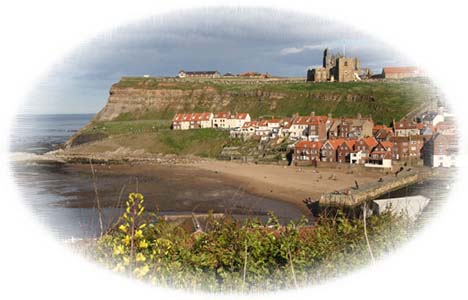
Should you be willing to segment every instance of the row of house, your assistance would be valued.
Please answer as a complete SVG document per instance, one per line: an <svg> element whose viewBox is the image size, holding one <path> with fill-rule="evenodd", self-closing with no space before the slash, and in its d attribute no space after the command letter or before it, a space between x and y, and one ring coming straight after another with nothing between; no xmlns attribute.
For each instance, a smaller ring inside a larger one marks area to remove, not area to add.
<svg viewBox="0 0 468 300"><path fill-rule="evenodd" d="M181 113L175 115L172 121L172 130L184 130L202 128L223 128L227 129L234 128L238 128L242 127L245 123L250 121L252 119L248 113L238 113L232 114L229 112L219 112L215 113L209 112L205 112L201 113Z"/></svg>
<svg viewBox="0 0 468 300"><path fill-rule="evenodd" d="M456 166L457 142L455 123L445 121L437 123L443 127L435 126L433 134L421 134L425 131L414 130L413 125L400 127L400 122L395 122L394 130L383 125L374 125L372 137L362 137L357 139L345 138L337 138L324 141L312 141L304 140L297 142L294 146L294 161L315 165L319 162L331 162L355 164L362 164L368 167L391 168L393 162L423 162L426 166L437 167L451 167Z"/></svg>
<svg viewBox="0 0 468 300"><path fill-rule="evenodd" d="M231 137L268 139L280 137L284 137L293 142L292 147L294 151L293 160L305 163L316 164L320 162L331 162L355 164L362 164L369 167L390 168L393 161L422 161L427 165L448 167L456 165L456 126L453 120L435 112L427 112L421 115L419 122L404 119L399 121L394 120L391 128L384 125L375 125L371 117L363 117L359 114L354 118L345 117L333 118L331 114L326 115L317 115L313 112L308 116L300 116L296 113L292 117L252 120L248 113L212 112L175 114L171 127L175 130L183 130L201 128L210 128L229 129Z"/></svg>
<svg viewBox="0 0 468 300"><path fill-rule="evenodd" d="M278 136L287 137L292 140L298 140L321 141L328 139L345 138L356 139L361 137L372 136L373 122L371 118L364 118L359 115L355 118L332 118L331 114L319 116L313 112L308 116L300 116L296 113L292 117L278 119L278 118L255 120L244 123L242 127L231 130L231 136L247 138L255 136L266 137L276 137Z"/></svg>

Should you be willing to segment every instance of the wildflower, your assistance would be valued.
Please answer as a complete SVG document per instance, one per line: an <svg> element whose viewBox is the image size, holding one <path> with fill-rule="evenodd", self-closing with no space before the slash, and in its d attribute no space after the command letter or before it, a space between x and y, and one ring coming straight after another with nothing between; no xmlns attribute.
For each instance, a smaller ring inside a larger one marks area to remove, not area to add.
<svg viewBox="0 0 468 300"><path fill-rule="evenodd" d="M126 235L122 240L123 243L128 246L130 243L131 238L130 237L129 235Z"/></svg>
<svg viewBox="0 0 468 300"><path fill-rule="evenodd" d="M140 249L141 248L145 248L144 249L148 247L148 244L146 240L141 240L139 244Z"/></svg>
<svg viewBox="0 0 468 300"><path fill-rule="evenodd" d="M119 226L119 229L124 232L126 233L127 231L127 227L126 226L122 224L122 225Z"/></svg>
<svg viewBox="0 0 468 300"><path fill-rule="evenodd" d="M146 223L144 223L140 225L139 228L140 229L142 229L146 227Z"/></svg>
<svg viewBox="0 0 468 300"><path fill-rule="evenodd" d="M142 261L146 261L146 257L141 253L138 253L136 256L136 260L137 262Z"/></svg>
<svg viewBox="0 0 468 300"><path fill-rule="evenodd" d="M115 247L114 245L114 250L113 254L115 255L119 255L124 253L124 249L123 245L116 245Z"/></svg>
<svg viewBox="0 0 468 300"><path fill-rule="evenodd" d="M142 230L136 230L135 234L135 238L142 238L143 236Z"/></svg>

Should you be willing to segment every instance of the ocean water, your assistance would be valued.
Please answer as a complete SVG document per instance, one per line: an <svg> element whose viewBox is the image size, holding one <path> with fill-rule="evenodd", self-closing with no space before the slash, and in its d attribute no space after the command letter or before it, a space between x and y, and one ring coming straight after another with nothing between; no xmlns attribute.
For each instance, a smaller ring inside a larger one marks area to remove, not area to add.
<svg viewBox="0 0 468 300"><path fill-rule="evenodd" d="M10 151L17 159L11 162L14 177L27 207L31 209L39 222L43 223L60 240L96 236L99 232L98 214L96 209L93 182L89 166L73 166L56 163L40 163L30 158L56 149L91 119L93 115L22 115L17 117L11 134ZM240 218L252 216L265 220L269 211L274 212L282 222L299 219L303 213L296 206L278 200L261 197L247 193L240 186L232 186L217 175L204 171L195 174L190 170L167 167L151 168L143 173L136 167L129 166L122 169L128 173L117 170L117 167L96 165L97 183L104 216L104 227L108 226L123 211L119 203L128 193L137 189L146 196L147 211L157 211L162 215L185 214L193 212L205 213L212 209L216 212L228 212Z"/></svg>
<svg viewBox="0 0 468 300"><path fill-rule="evenodd" d="M27 207L31 209L39 222L43 222L58 239L66 239L74 237L92 236L96 234L96 222L97 214L95 209L68 209L55 205L58 201L67 200L51 189L67 184L67 177L49 176L57 166L37 163L23 158L27 158L31 155L39 155L56 149L78 130L91 120L94 114L60 114L58 115L18 115L14 121L10 137L9 149L12 156L19 160L10 163L15 179ZM69 185L69 189L74 188Z"/></svg>
<svg viewBox="0 0 468 300"><path fill-rule="evenodd" d="M17 153L24 153L41 154L56 149L59 145L63 143L72 135L91 120L94 114L58 114L56 115L18 115L13 123L12 130L10 137L10 152Z"/></svg>

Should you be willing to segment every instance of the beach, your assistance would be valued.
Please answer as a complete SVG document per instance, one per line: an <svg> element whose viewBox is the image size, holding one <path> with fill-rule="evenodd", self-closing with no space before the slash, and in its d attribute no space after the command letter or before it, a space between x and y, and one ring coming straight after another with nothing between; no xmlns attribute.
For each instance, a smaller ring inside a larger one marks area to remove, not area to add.
<svg viewBox="0 0 468 300"><path fill-rule="evenodd" d="M358 168L350 168L349 165L336 165L333 167L322 167L318 168L247 163L232 162L211 160L204 160L206 161L195 162L189 166L221 174L233 180L241 182L247 191L262 196L267 196L289 202L301 208L306 214L308 212L303 200L309 197L314 200L318 200L322 194L354 187L356 179L360 186L376 182L380 178L387 179L393 177L393 174L378 173Z"/></svg>

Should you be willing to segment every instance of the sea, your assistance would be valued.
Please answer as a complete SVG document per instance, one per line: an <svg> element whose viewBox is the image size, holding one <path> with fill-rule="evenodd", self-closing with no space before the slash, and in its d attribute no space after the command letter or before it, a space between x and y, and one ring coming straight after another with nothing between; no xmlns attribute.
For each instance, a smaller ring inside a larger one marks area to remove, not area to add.
<svg viewBox="0 0 468 300"><path fill-rule="evenodd" d="M18 187L26 207L32 211L38 222L45 226L57 239L65 240L96 237L100 232L100 228L92 177L88 166L74 166L52 162L41 162L36 159L38 155L57 149L71 136L91 120L93 114L63 114L59 115L18 115L13 124L10 139L10 153L13 159L10 164ZM264 221L268 218L268 213L273 212L284 223L302 218L302 211L292 204L283 201L252 195L238 187L229 185L217 175L202 171L194 177L194 171L167 167L156 168L138 177L137 184L134 176L126 175L119 172L116 166L96 166L100 171L97 180L99 195L103 210L104 230L113 223L123 210L120 204L126 193L140 189L147 199L158 199L147 203L147 211L156 211L162 215L170 215L198 213L206 213L211 210L216 213L228 213L240 218L254 216Z"/></svg>

